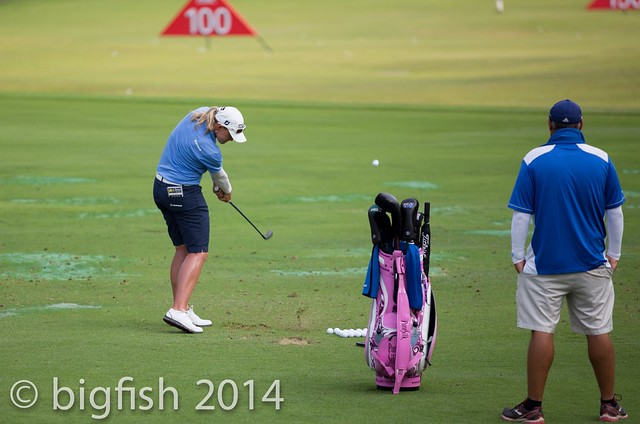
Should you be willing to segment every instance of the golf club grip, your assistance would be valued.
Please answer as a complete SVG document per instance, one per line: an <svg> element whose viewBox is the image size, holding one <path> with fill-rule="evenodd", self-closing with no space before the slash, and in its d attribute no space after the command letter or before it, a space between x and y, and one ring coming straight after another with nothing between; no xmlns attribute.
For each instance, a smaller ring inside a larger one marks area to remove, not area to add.
<svg viewBox="0 0 640 424"><path fill-rule="evenodd" d="M431 233L430 226L430 203L425 201L424 206L424 214L423 216L424 222L421 229L421 237L420 235L423 260L423 271L426 276L429 276L430 262Z"/></svg>

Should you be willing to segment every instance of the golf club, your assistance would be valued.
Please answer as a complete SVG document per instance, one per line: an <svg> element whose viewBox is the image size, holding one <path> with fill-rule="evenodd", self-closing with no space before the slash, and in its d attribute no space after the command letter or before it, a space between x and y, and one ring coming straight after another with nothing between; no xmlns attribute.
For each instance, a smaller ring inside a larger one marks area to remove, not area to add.
<svg viewBox="0 0 640 424"><path fill-rule="evenodd" d="M233 202L229 201L229 204L231 204L235 210L239 212L246 221L250 223L257 232L261 235L264 240L267 240L271 238L272 234L273 234L271 230L268 230L264 236L262 233L244 214Z"/></svg>

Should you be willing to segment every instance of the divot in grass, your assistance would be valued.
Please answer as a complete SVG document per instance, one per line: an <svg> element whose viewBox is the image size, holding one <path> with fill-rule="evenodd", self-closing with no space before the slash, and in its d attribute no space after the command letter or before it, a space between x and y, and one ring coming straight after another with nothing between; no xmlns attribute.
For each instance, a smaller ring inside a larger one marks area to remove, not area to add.
<svg viewBox="0 0 640 424"><path fill-rule="evenodd" d="M288 345L303 346L307 346L310 344L308 340L302 338L296 337L291 337L289 338L283 338L277 342L281 345Z"/></svg>

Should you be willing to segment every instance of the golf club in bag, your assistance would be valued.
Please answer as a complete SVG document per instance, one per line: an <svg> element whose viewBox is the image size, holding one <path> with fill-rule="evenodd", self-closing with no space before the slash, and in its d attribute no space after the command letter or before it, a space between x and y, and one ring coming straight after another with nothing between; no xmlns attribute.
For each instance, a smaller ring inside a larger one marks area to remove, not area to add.
<svg viewBox="0 0 640 424"><path fill-rule="evenodd" d="M430 365L437 333L437 319L434 296L428 272L430 246L429 203L425 202L424 214L419 212L419 201L412 197L399 203L390 193L379 193L368 212L373 248L362 294L372 298L372 302L365 344L365 359L369 367L375 371L377 388L391 389L395 395L401 390L419 390L423 371ZM391 225L387 214L391 214Z"/></svg>

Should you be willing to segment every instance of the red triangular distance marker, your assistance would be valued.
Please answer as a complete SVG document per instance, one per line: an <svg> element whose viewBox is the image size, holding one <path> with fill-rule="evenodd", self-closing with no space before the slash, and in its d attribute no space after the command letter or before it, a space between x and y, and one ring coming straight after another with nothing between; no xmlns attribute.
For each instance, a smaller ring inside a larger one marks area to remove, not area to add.
<svg viewBox="0 0 640 424"><path fill-rule="evenodd" d="M180 35L189 36L215 36L244 35L255 36L257 33L239 13L225 0L189 0L188 2L165 29L161 34L164 36L176 36Z"/></svg>
<svg viewBox="0 0 640 424"><path fill-rule="evenodd" d="M587 7L588 10L600 10L604 9L609 10L640 10L640 0L593 0Z"/></svg>

